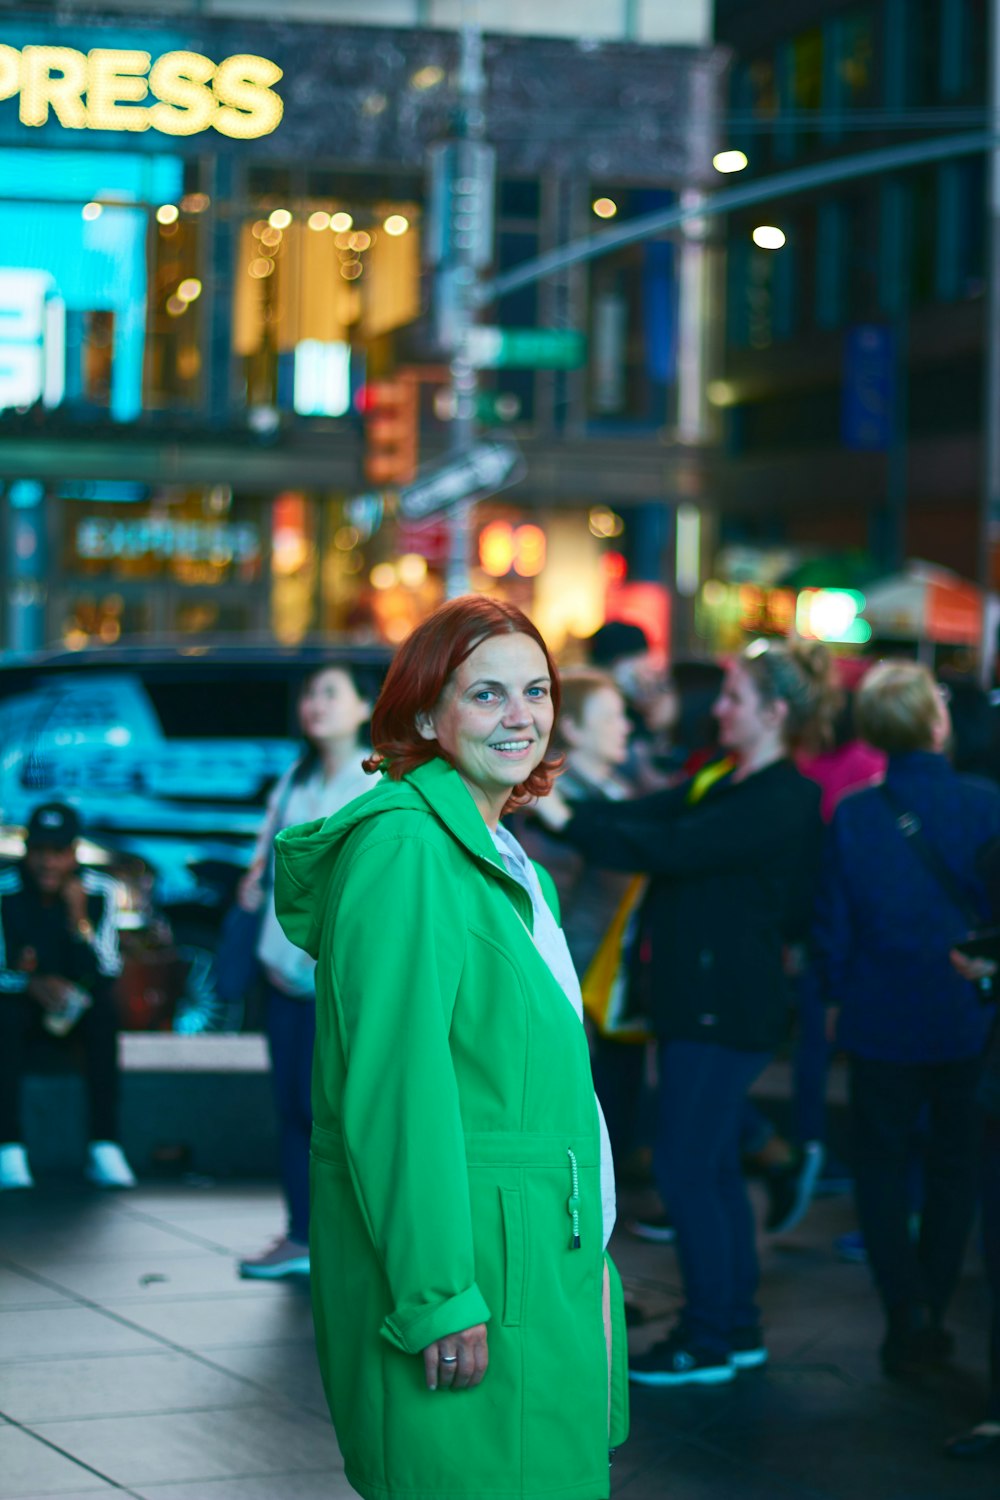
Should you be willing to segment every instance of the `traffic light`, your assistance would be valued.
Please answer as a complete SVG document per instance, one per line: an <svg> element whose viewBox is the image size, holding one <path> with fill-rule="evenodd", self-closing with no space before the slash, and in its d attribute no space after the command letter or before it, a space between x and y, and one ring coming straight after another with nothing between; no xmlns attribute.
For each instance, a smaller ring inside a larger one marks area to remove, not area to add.
<svg viewBox="0 0 1000 1500"><path fill-rule="evenodd" d="M416 381L405 378L371 382L364 389L360 405L364 421L364 478L373 485L401 485L409 483L415 476L418 460L419 422L419 387Z"/></svg>

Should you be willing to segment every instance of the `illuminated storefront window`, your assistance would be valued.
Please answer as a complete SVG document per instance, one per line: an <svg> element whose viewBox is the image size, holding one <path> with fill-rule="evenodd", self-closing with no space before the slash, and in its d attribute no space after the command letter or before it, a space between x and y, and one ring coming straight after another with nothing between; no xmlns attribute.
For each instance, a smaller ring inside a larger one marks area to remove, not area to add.
<svg viewBox="0 0 1000 1500"><path fill-rule="evenodd" d="M386 356L379 341L420 316L420 212L416 203L379 197L373 188L296 198L284 185L289 175L279 169L260 174L255 208L242 224L238 235L232 309L232 347L241 364L247 406L276 409L310 417L342 417L351 410L352 393L365 379L366 357L376 349L376 364Z"/></svg>
<svg viewBox="0 0 1000 1500"><path fill-rule="evenodd" d="M65 482L60 488L61 550L53 591L61 601L58 628L63 641L71 646L116 642L119 638L165 632L184 635L262 627L270 543L268 502L252 497L234 497L228 486L154 490L138 483Z"/></svg>
<svg viewBox="0 0 1000 1500"><path fill-rule="evenodd" d="M195 172L175 157L112 152L0 150L0 234L5 252L0 278L0 410L24 411L38 404L122 422L134 421L144 410L194 406L198 400L202 341L200 264L202 223L208 195L185 188Z"/></svg>
<svg viewBox="0 0 1000 1500"><path fill-rule="evenodd" d="M208 295L202 279L206 236L212 232L209 194L199 191L184 191L178 203L159 204L149 223L149 259L151 268L147 319L148 329L144 385L146 410L191 409L199 405L203 390L204 311Z"/></svg>

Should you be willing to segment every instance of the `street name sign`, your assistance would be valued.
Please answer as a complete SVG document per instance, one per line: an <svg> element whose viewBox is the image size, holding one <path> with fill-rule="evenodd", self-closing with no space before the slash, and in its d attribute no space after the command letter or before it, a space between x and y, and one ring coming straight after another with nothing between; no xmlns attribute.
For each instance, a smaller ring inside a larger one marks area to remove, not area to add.
<svg viewBox="0 0 1000 1500"><path fill-rule="evenodd" d="M487 369L506 367L572 369L582 366L586 361L586 338L580 331L548 328L508 328L478 324L467 331L463 351L474 368Z"/></svg>
<svg viewBox="0 0 1000 1500"><path fill-rule="evenodd" d="M419 519L459 503L470 503L487 497L518 483L528 470L523 456L515 444L505 439L477 443L467 452L436 466L398 491L399 510L407 519Z"/></svg>

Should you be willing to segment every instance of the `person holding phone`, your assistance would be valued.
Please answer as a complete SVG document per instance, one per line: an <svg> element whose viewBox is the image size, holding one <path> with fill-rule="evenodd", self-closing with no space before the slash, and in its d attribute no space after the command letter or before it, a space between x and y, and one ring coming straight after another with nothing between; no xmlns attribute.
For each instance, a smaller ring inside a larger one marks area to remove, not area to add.
<svg viewBox="0 0 1000 1500"><path fill-rule="evenodd" d="M978 1126L974 1095L992 1015L975 990L953 967L948 954L969 932L971 912L987 913L987 896L976 862L981 848L1000 833L1000 796L992 785L956 774L946 759L951 730L947 703L926 667L911 661L885 661L871 668L857 692L855 721L863 740L888 754L885 784L848 795L836 808L824 855L814 943L826 1000L839 1011L836 1043L849 1055L856 1200L862 1234L887 1322L879 1356L887 1376L918 1376L949 1358L953 1340L942 1322L958 1277L976 1206ZM912 1137L922 1117L928 1122L924 1163L924 1202L918 1241L911 1238L908 1172Z"/></svg>
<svg viewBox="0 0 1000 1500"><path fill-rule="evenodd" d="M989 1383L984 1415L972 1428L949 1439L945 1449L950 1457L964 1461L1000 1451L1000 1028L994 1006L993 1027L976 1096L981 1114L980 1202L983 1262L991 1292L992 1308L989 1336ZM956 945L951 954L951 962L961 978L979 986L981 995L993 993L1000 968L1000 927L991 927ZM1000 844L994 842L984 850L978 865L996 913L1000 888Z"/></svg>
<svg viewBox="0 0 1000 1500"><path fill-rule="evenodd" d="M35 809L29 821L23 860L0 873L0 1189L28 1189L34 1185L21 1130L20 1094L28 1040L45 1036L61 1047L71 1037L80 1038L87 1091L90 1132L85 1175L95 1187L132 1188L136 1180L118 1141L119 1069L117 1051L118 1026L113 983L122 970L116 922L116 883L105 875L78 865L79 816L71 806L51 802Z"/></svg>

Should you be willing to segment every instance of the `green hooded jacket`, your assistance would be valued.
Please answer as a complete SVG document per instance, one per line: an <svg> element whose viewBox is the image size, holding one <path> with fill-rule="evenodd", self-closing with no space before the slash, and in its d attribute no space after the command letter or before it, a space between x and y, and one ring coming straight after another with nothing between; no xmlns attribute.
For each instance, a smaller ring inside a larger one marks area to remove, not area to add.
<svg viewBox="0 0 1000 1500"><path fill-rule="evenodd" d="M311 1256L315 1325L322 1375L349 1482L362 1496L439 1500L504 1500L530 1496L598 1500L609 1494L608 1453L627 1433L627 1380L621 1287L611 1262L613 1349L610 1405L602 1306L603 1254L598 1122L585 1035L572 1007L531 940L531 900L505 869L484 821L458 773L438 759L395 781L388 779L332 817L278 834L275 893L278 916L288 937L317 958L317 1036L313 1077ZM487 1321L490 1366L481 1386L465 1391L428 1391L420 1352L432 1340Z"/></svg>

